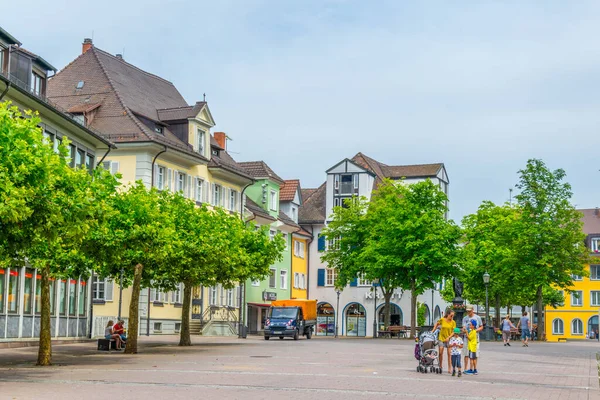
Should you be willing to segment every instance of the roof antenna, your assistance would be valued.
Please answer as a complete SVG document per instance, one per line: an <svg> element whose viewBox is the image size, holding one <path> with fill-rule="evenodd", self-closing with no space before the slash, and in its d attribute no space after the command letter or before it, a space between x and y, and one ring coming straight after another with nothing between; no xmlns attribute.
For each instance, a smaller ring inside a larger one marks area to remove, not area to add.
<svg viewBox="0 0 600 400"><path fill-rule="evenodd" d="M206 95L207 94L203 93L203 101L206 102Z"/></svg>

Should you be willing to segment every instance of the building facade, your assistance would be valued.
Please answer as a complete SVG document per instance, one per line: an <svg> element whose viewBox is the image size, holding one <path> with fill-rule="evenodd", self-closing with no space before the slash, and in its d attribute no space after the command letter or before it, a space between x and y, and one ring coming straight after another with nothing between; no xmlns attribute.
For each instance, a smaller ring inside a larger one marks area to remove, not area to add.
<svg viewBox="0 0 600 400"><path fill-rule="evenodd" d="M328 222L334 207L343 206L345 200L355 196L363 196L370 200L373 191L384 178L395 180L402 179L409 184L426 179L430 179L448 194L449 180L443 164L410 165L406 166L389 166L359 153L351 159L344 159L326 171L326 180L319 188L302 190L303 205L300 207L299 224L316 239L309 244L309 278L308 290L309 296L318 302L318 321L316 334L326 336L338 334L344 336L372 336L374 331L380 327L384 319L383 311L383 295L371 282L358 278L341 291L335 290L336 272L321 261L320 257L327 248L325 240L320 234ZM410 321L410 292L397 289L391 298L391 325L408 325ZM441 297L438 290L431 290L420 296L417 300L427 306L426 322L432 322L448 305Z"/></svg>
<svg viewBox="0 0 600 400"><path fill-rule="evenodd" d="M547 341L557 341L561 338L572 340L585 339L589 337L597 338L599 326L598 321L600 310L600 209L579 209L583 214L583 229L587 236L585 244L590 251L592 256L598 262L587 266L589 277L573 276L573 286L570 293L564 293L564 304L555 309L547 306L545 310L545 329Z"/></svg>
<svg viewBox="0 0 600 400"><path fill-rule="evenodd" d="M0 101L9 101L22 111L29 110L37 111L41 120L40 126L46 139L58 148L58 143L65 138L70 139L70 163L73 168L85 168L91 171L113 146L108 140L84 126L76 117L47 99L46 92L49 73L57 70L42 58L22 47L20 42L0 27ZM0 341L39 337L41 305L41 277L36 270L27 266L16 268L0 268ZM90 328L89 320L90 310L89 300L91 293L89 279L73 278L53 281L50 288L51 306L51 331L54 338L73 338L89 336Z"/></svg>
<svg viewBox="0 0 600 400"><path fill-rule="evenodd" d="M210 207L221 207L240 215L243 205L242 191L254 181L231 157L226 150L227 135L222 132L210 132L216 124L206 101L199 101L189 105L171 82L143 70L125 61L121 55L113 55L95 47L90 39L85 39L79 56L53 77L49 83L49 98L80 118L81 123L98 131L106 138L117 144L118 149L110 152L102 163L105 168L122 175L122 183L127 185L140 180L147 186L163 190L178 191L199 205L206 204ZM229 323L233 316L238 314L239 289L229 293L220 288L197 288L193 290L192 311L192 330L198 334L205 328L236 334L237 323ZM182 292L181 287L177 291L167 293L151 288L143 289L140 296L140 334L170 334L179 332L181 322ZM101 335L107 320L121 317L127 321L131 289L121 290L117 282L104 277L95 277L93 282L94 334ZM215 327L224 317L228 323ZM216 312L215 306L228 312Z"/></svg>

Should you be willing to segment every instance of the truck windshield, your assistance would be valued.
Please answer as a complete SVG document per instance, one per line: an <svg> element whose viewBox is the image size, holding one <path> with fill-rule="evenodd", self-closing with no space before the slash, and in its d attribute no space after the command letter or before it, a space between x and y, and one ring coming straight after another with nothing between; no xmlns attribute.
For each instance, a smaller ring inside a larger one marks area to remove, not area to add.
<svg viewBox="0 0 600 400"><path fill-rule="evenodd" d="M272 308L271 311L271 318L276 319L292 319L296 318L297 313L297 309L295 308Z"/></svg>

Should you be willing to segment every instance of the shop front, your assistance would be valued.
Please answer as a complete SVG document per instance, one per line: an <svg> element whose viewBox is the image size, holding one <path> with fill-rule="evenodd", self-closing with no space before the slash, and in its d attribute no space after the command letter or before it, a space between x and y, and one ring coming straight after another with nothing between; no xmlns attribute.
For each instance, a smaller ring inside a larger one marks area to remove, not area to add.
<svg viewBox="0 0 600 400"><path fill-rule="evenodd" d="M362 337L366 337L366 329L367 325L366 318L366 311L364 307L359 303L351 303L346 306L344 312L344 327L343 334L347 336Z"/></svg>
<svg viewBox="0 0 600 400"><path fill-rule="evenodd" d="M321 336L335 336L335 311L333 307L330 303L319 303L317 306L317 322L316 335Z"/></svg>

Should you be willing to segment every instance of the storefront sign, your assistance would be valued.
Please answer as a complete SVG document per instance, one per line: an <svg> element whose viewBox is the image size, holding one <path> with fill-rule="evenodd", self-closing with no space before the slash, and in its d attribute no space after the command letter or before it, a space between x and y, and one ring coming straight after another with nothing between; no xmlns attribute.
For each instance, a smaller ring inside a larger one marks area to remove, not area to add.
<svg viewBox="0 0 600 400"><path fill-rule="evenodd" d="M263 300L268 301L273 301L277 300L277 293L275 292L268 292L264 291L263 294Z"/></svg>
<svg viewBox="0 0 600 400"><path fill-rule="evenodd" d="M373 292L371 291L367 291L369 292L365 292L365 299L368 300L373 300L374 296ZM391 299L401 299L402 295L402 293L400 293L394 292L391 297ZM381 290L377 290L377 296L376 296L378 300L383 300L384 298L383 293L382 295Z"/></svg>

